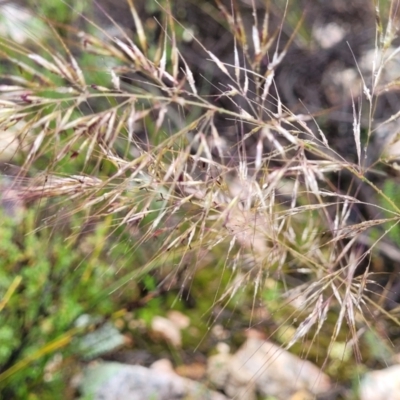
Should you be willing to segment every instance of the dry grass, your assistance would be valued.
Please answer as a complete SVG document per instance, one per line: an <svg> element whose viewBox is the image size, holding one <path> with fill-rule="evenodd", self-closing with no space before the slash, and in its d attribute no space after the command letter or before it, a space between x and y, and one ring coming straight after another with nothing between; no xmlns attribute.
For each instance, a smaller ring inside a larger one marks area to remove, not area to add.
<svg viewBox="0 0 400 400"><path fill-rule="evenodd" d="M163 265L173 265L170 276L189 263L187 279L207 262L215 251L225 253L224 269L231 269L234 280L213 303L226 304L243 285L253 285L255 302L263 288L266 277L282 282L285 288L285 303L293 308L288 322L301 318L291 338L285 340L288 348L310 335L315 339L324 326L328 314L332 309L337 319L330 327L332 345L346 324L349 334L348 339L359 359L358 340L363 331L378 318L387 318L399 323L385 308L381 300L370 296L368 286L377 278L370 267L373 255L382 252L390 258L397 257L398 250L386 240L388 223L394 230L400 220L400 206L369 177L379 168L365 157L375 134L374 114L377 98L390 84L381 85L379 79L390 57L387 53L395 36L397 4L394 0L387 16L377 16L376 55L371 77L364 77L361 93L354 93L354 114L353 133L357 161L349 162L330 145L330 140L318 126L313 115L297 114L288 109L274 93L274 76L301 24L301 19L284 47L280 42L282 25L272 32L268 24L269 13L261 16L255 8L251 35L245 27L239 8L227 9L220 1L216 2L234 35L233 64L229 66L201 45L204 59L227 80L218 97L230 100L230 108L225 108L213 97L202 95L194 76L178 45L175 33L179 23L167 9L163 9L162 35L156 52L151 52L143 24L132 2L128 0L137 31L136 42L121 29L119 38L113 38L98 26L99 35L70 31L82 47L72 52L50 24L58 51L39 43L33 50L3 37L0 44L2 58L20 71L4 77L0 102L1 131L13 129L23 161L13 185L3 195L3 199L27 202L57 197L59 207L68 204L70 213L82 212L87 220L114 215L114 222L110 235L120 227L128 229L135 241L131 251L161 238L162 242L147 264L136 268L147 270ZM91 72L80 67L78 54L90 54L112 61L108 70L108 84L96 82ZM342 173L350 176L355 185L367 187L373 195L370 202L360 201L353 191L340 190L334 179ZM223 119L234 121L245 133L235 144L221 136L217 121ZM361 205L373 210L378 218L354 222L351 212ZM366 110L370 121L365 140L361 139L361 112ZM383 227L376 236L371 236L372 228ZM261 62L266 56L269 61L267 67Z"/></svg>

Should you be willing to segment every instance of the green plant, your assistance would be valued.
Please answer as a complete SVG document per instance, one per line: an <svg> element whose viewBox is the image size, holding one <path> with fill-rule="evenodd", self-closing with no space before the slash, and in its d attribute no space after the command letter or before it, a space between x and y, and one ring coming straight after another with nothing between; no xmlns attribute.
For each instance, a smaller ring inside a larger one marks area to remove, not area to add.
<svg viewBox="0 0 400 400"><path fill-rule="evenodd" d="M34 209L24 213L22 223L2 213L0 254L0 295L2 299L0 318L0 335L3 339L0 345L0 387L13 398L25 398L42 383L45 367L55 351L61 351L69 347L74 337L85 332L73 326L77 317L86 312L105 314L111 313L112 298L105 296L98 300L98 291L109 284L115 273L105 259L102 263L97 257L95 269L91 265L91 258L84 247L90 245L91 235L83 239L82 248L71 252L70 246L66 245L63 234L68 232L45 228L35 232L35 219L39 217ZM62 384L61 375L51 382L53 386ZM67 357L72 351L62 353ZM46 397L46 389L40 394ZM97 235L97 240L104 240Z"/></svg>

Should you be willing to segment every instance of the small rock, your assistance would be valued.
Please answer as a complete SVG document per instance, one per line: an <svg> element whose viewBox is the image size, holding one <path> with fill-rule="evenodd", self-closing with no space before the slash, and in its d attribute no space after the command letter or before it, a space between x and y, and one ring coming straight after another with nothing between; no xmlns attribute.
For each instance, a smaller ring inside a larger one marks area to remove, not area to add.
<svg viewBox="0 0 400 400"><path fill-rule="evenodd" d="M370 372L365 375L360 386L360 400L400 400L400 365L395 365L382 370Z"/></svg>
<svg viewBox="0 0 400 400"><path fill-rule="evenodd" d="M216 387L223 389L227 395L245 400L254 400L257 392L264 396L273 396L279 399L286 400L297 393L309 393L311 396L328 392L331 388L330 378L309 361L303 360L274 344L256 337L250 336L238 351L233 355L222 353L210 357L207 371L209 378Z"/></svg>
<svg viewBox="0 0 400 400"><path fill-rule="evenodd" d="M170 310L167 314L168 319L175 324L178 328L183 329L185 329L189 327L190 323L190 318L182 313L178 311L174 310Z"/></svg>
<svg viewBox="0 0 400 400"><path fill-rule="evenodd" d="M156 316L152 319L151 326L152 331L167 341L172 345L177 348L181 347L182 342L182 338L180 328L174 322L169 319L160 316Z"/></svg>
<svg viewBox="0 0 400 400"><path fill-rule="evenodd" d="M199 383L179 376L171 370L165 371L159 366L155 366L151 369L140 366L133 366L116 363L98 363L90 366L86 369L79 385L82 395L81 400L180 400L186 398L193 400L228 400L225 396L219 393L209 390L203 385Z"/></svg>

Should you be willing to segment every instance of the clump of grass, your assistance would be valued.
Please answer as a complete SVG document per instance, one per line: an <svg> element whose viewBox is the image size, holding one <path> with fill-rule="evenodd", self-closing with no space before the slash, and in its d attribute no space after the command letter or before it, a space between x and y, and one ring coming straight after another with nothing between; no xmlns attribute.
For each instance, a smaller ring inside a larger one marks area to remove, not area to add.
<svg viewBox="0 0 400 400"><path fill-rule="evenodd" d="M162 268L166 282L180 276L182 288L188 289L197 270L206 268L216 254L222 271L231 271L232 280L218 291L210 306L226 305L245 287L252 286L254 309L263 296L266 278L279 283L288 314L284 323L295 327L289 336L283 335L280 339L287 349L302 341L311 350L322 330L330 339L325 355L342 334L352 347L358 360L362 357L358 344L363 331L379 317L400 323L385 310L382 301L370 295L370 285L377 281L372 267L374 254L385 252L384 237L399 222L400 210L393 198L379 188L370 175L380 168L367 160L368 150L374 136L374 110L383 90L378 80L390 57L384 58L395 36L396 4L392 1L385 26L377 10L376 55L371 82L364 76L360 101L353 101L354 120L352 133L356 151L356 162L348 161L330 145L330 139L318 125L314 115L299 114L287 108L280 98L274 77L303 22L300 17L285 44L282 39L282 23L275 29L269 28L269 12L260 14L253 3L253 19L249 30L242 21L248 21L237 6L227 9L221 1L215 1L233 37L232 62L226 62L203 46L195 36L191 38L202 51L204 60L223 80L214 97L201 93L199 79L180 47L177 31L183 28L171 12L169 2L159 6L164 18L157 20L161 31L157 46L148 42L144 25L134 4L127 0L137 32L134 39L120 27L118 37L112 37L99 26L92 25L90 34L66 26L73 48L59 35L57 26L49 22L54 42L23 45L3 37L0 44L1 55L7 63L0 103L0 130L13 130L19 149L12 161L20 165L12 186L3 194L3 199L46 206L48 216L38 224L56 226L62 209L63 219L79 213L82 227L112 216L108 242L118 241L121 229L128 231L131 239L126 242L127 251L133 253L146 249L147 260L132 267L132 272L113 285L113 290L122 290L125 283L141 274ZM369 188L374 197L368 202L360 201L354 192L338 189L334 178L343 173L356 185ZM242 134L235 143L220 134L219 122L224 120L231 120ZM376 211L377 218L353 222L352 211L360 206L367 206ZM361 108L366 109L369 123L362 141ZM372 243L367 241L373 228L376 234ZM386 217L378 217L382 209Z"/></svg>

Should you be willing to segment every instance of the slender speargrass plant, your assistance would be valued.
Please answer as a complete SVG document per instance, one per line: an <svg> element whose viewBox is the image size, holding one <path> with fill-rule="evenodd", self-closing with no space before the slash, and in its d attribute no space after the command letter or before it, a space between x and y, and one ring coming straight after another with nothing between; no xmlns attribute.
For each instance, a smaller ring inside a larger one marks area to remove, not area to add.
<svg viewBox="0 0 400 400"><path fill-rule="evenodd" d="M359 68L362 85L360 93L353 93L353 136L356 152L354 160L348 160L331 145L332 139L319 124L318 115L296 112L282 101L275 77L293 43L303 28L304 21L301 15L293 25L288 3L282 10L281 23L269 25L271 12L258 10L252 1L252 20L233 2L230 8L219 0L214 3L232 38L231 58L226 60L213 53L175 17L170 2L161 2L157 6L161 17L153 21L160 33L156 41L132 0L127 0L136 30L133 37L109 17L117 32L115 36L83 16L85 31L45 20L52 39L32 40L22 44L1 36L0 53L4 64L0 100L0 133L12 132L17 149L8 163L19 166L12 183L2 194L2 199L47 209L38 226L57 226L58 219L78 214L82 228L106 218L112 218L107 238L110 247L125 233L127 252L146 251L146 262L130 265L129 273L117 279L110 291L122 290L125 284L152 271L162 269L166 283L180 275L183 288L189 288L198 269L219 268L233 277L210 302L210 309L219 304L224 308L244 288L252 288L255 308L263 297L266 282L279 284L285 314L277 323L295 326L288 337L283 334L281 340L286 349L304 342L310 349L323 332L330 340L324 352L327 361L338 336L345 337L359 360L363 356L359 346L361 334L379 318L399 324L399 320L386 309L384 303L385 290L375 290L379 282L373 259L381 254L393 259L399 251L392 242L385 241L388 233L397 229L400 218L399 203L372 177L387 174L380 166L383 154L371 162L369 148L375 145L374 111L382 93L394 89L393 82L381 84L380 80L386 65L398 53L389 51L396 34L397 2L392 1L385 17L377 11L375 54L371 76L364 76ZM185 56L183 34L200 50L203 63L221 80L219 85L199 73L192 61ZM360 200L357 190L340 187L340 176L373 194L366 200ZM222 133L220 121L228 121L239 132L235 139ZM376 218L354 220L354 211L364 207L372 210ZM398 118L397 114L380 124L384 125ZM292 32L282 39L289 26ZM65 239L74 242L73 235Z"/></svg>

